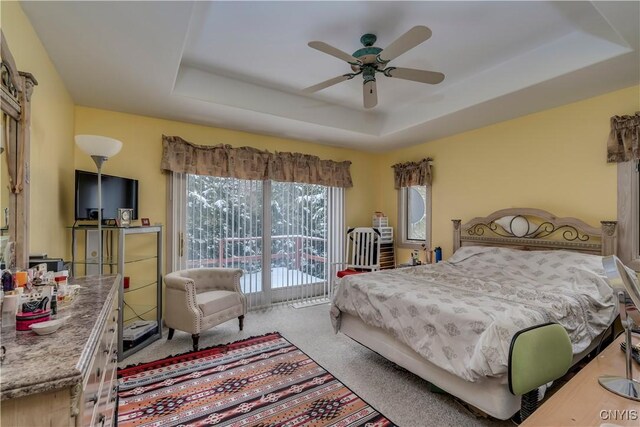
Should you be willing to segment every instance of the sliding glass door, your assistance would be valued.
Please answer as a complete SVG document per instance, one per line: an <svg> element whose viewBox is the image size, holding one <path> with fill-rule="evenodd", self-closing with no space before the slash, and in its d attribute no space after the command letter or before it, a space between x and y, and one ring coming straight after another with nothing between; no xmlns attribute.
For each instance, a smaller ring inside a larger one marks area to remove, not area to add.
<svg viewBox="0 0 640 427"><path fill-rule="evenodd" d="M299 302L329 295L328 280L330 262L341 259L343 220L343 190L318 185L245 180L193 175L187 175L174 178L174 192L185 192L173 197L175 225L179 231L176 237L180 250L173 255L180 261L173 265L177 268L217 267L241 268L244 272L241 285L252 307L283 301Z"/></svg>
<svg viewBox="0 0 640 427"><path fill-rule="evenodd" d="M262 275L263 255L263 181L244 180L195 175L187 175L186 184L186 220L185 259L186 268L213 267L241 268L244 272L241 283L243 292L251 298L251 305L260 305L264 302L262 293L264 284Z"/></svg>
<svg viewBox="0 0 640 427"><path fill-rule="evenodd" d="M271 255L270 259L272 299L279 301L297 301L311 298L322 292L320 288L326 282L328 274L327 249L328 234L327 219L328 187L318 185L276 182L271 182Z"/></svg>

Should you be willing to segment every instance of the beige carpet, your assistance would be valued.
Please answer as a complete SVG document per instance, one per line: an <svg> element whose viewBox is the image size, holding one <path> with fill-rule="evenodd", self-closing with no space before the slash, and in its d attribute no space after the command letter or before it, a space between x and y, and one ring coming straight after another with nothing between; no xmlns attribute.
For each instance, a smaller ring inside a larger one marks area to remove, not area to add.
<svg viewBox="0 0 640 427"><path fill-rule="evenodd" d="M228 342L273 331L277 331L307 354L376 409L400 426L412 427L431 426L482 426L486 425L505 426L514 424L508 422L475 418L449 396L433 393L427 390L426 382L358 344L341 334L334 335L328 313L329 306L325 304L301 309L280 306L265 310L251 312L246 315L244 331L238 332L238 321L230 321L201 334L200 348ZM185 352L192 349L191 335L177 330L172 341L166 341L167 330L164 338L126 359L120 366L155 360L173 354Z"/></svg>

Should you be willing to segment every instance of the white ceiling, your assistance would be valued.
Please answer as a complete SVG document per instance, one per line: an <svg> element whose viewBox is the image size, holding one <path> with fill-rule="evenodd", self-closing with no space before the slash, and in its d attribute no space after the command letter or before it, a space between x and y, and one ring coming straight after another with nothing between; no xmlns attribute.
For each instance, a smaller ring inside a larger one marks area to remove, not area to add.
<svg viewBox="0 0 640 427"><path fill-rule="evenodd" d="M24 9L77 104L367 150L380 151L415 144L640 83L640 2L243 2L21 2ZM377 34L377 46L383 48L416 24L428 26L434 34L429 40L392 61L391 65L443 72L447 76L439 86L377 76L379 104L369 111L362 107L362 79L358 77L308 96L301 89L351 71L346 63L306 46L310 40L321 40L350 54L362 46L358 40L363 33Z"/></svg>

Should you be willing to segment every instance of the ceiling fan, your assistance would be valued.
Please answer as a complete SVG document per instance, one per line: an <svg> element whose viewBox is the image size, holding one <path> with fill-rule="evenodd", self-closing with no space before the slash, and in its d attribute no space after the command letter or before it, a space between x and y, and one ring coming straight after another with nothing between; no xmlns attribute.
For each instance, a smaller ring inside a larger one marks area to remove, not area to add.
<svg viewBox="0 0 640 427"><path fill-rule="evenodd" d="M363 95L365 108L371 108L377 105L376 73L381 73L388 77L396 78L431 84L437 84L443 81L445 77L443 73L416 69L393 67L387 67L387 63L430 38L432 33L427 26L415 26L405 33L384 49L373 46L378 38L373 34L364 34L359 40L365 47L357 50L351 55L341 50L320 41L312 41L308 43L310 47L345 61L350 64L353 72L338 76L307 88L303 92L312 93L353 78L358 75L363 75Z"/></svg>

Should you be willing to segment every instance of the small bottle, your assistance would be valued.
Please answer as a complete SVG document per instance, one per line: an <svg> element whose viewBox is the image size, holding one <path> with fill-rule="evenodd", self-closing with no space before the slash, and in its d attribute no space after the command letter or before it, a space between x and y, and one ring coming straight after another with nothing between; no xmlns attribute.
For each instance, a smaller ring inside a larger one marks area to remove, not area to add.
<svg viewBox="0 0 640 427"><path fill-rule="evenodd" d="M53 285L55 286L52 286L51 295L51 302L50 306L51 310L51 314L53 315L57 314L57 286Z"/></svg>
<svg viewBox="0 0 640 427"><path fill-rule="evenodd" d="M434 251L435 257L435 262L437 263L441 261L442 261L442 250L440 247L436 247Z"/></svg>
<svg viewBox="0 0 640 427"><path fill-rule="evenodd" d="M15 288L15 282L13 276L9 270L5 270L2 274L0 280L2 284L3 290L5 292L10 292L14 290Z"/></svg>
<svg viewBox="0 0 640 427"><path fill-rule="evenodd" d="M57 276L55 277L54 278L54 282L55 280L58 295L61 301L65 300L66 302L67 293L68 295L67 288L67 277L65 276Z"/></svg>

